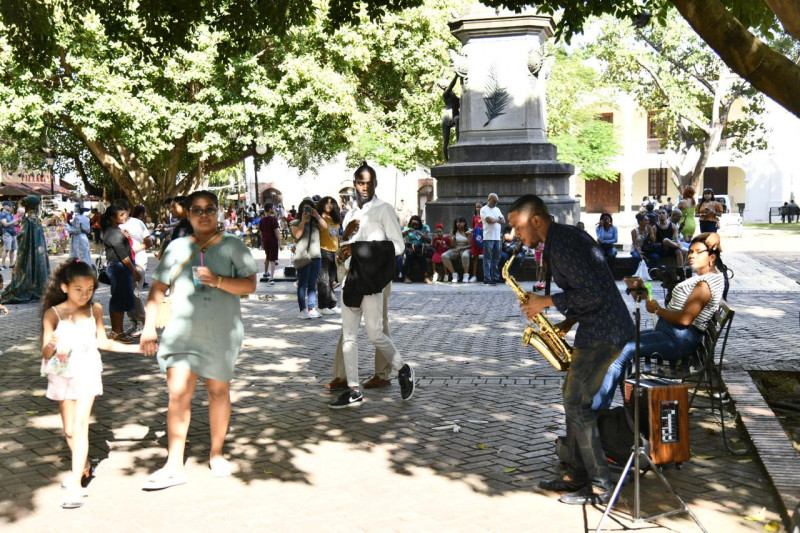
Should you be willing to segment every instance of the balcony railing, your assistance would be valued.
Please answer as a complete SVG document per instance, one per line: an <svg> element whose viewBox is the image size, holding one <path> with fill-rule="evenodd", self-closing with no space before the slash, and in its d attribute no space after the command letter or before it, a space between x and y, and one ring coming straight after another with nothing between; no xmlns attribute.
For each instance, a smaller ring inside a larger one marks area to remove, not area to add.
<svg viewBox="0 0 800 533"><path fill-rule="evenodd" d="M661 138L652 138L647 140L647 153L657 153L663 150L661 146ZM723 138L720 142L718 149L718 151L727 151L729 147L728 139Z"/></svg>

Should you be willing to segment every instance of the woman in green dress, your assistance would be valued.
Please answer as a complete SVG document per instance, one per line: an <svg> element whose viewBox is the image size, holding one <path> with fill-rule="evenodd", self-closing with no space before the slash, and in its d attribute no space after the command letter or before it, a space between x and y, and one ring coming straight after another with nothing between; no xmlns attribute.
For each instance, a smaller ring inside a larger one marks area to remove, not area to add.
<svg viewBox="0 0 800 533"><path fill-rule="evenodd" d="M50 270L44 231L38 212L41 198L35 195L29 195L23 201L26 213L20 230L17 259L9 286L3 293L0 303L7 304L22 303L41 299L45 291Z"/></svg>
<svg viewBox="0 0 800 533"><path fill-rule="evenodd" d="M695 194L695 189L691 186L687 186L684 190L682 196L682 200L678 203L677 208L681 210L682 214L679 225L679 232L684 241L691 241L696 229L695 212L696 207Z"/></svg>
<svg viewBox="0 0 800 533"><path fill-rule="evenodd" d="M161 370L166 372L169 395L167 418L168 440L168 456L165 466L151 475L143 486L143 490L158 490L187 482L184 470L184 452L191 414L191 402L198 378L203 378L208 393L211 442L209 467L216 478L230 476L231 468L222 451L231 413L230 382L243 338L240 296L255 292L257 265L249 250L239 238L217 231L218 198L212 192L198 190L187 198L189 220L194 230L193 235L173 240L152 276L153 280L147 303L145 327L141 336L141 351L146 355L156 355ZM156 315L168 289L173 282L171 317L159 340L156 331Z"/></svg>

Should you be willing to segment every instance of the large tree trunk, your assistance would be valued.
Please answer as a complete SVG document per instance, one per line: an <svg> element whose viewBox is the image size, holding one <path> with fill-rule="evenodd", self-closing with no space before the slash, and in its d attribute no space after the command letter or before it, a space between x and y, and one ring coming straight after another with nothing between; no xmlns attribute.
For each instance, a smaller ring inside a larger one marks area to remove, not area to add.
<svg viewBox="0 0 800 533"><path fill-rule="evenodd" d="M748 81L757 89L774 100L787 110L800 117L800 67L784 56L771 48L745 28L724 6L720 0L670 0L699 35L721 58L732 70Z"/></svg>

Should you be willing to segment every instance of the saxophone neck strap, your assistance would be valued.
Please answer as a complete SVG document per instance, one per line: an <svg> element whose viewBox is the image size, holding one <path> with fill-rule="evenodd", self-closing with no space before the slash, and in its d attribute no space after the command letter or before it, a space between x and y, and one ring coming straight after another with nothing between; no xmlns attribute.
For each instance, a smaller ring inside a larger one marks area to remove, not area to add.
<svg viewBox="0 0 800 533"><path fill-rule="evenodd" d="M543 253L543 270L545 286L544 292L545 296L549 296L551 292L552 273L551 272L550 263L549 250L545 250Z"/></svg>

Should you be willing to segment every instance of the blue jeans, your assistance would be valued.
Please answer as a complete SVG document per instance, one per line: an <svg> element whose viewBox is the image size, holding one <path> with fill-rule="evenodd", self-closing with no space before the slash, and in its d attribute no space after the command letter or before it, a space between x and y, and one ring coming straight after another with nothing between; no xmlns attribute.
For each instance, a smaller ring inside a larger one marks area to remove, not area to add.
<svg viewBox="0 0 800 533"><path fill-rule="evenodd" d="M134 289L133 274L123 263L110 260L105 268L110 280L110 291L111 297L109 303L109 311L113 313L120 313L129 312L134 310Z"/></svg>
<svg viewBox="0 0 800 533"><path fill-rule="evenodd" d="M717 222L711 221L699 221L700 233L717 233ZM790 223L791 221L791 215L790 217Z"/></svg>
<svg viewBox="0 0 800 533"><path fill-rule="evenodd" d="M498 267L500 256L500 240L483 240L483 273L484 281L502 281Z"/></svg>
<svg viewBox="0 0 800 533"><path fill-rule="evenodd" d="M676 326L663 319L659 319L654 330L643 331L640 335L640 357L651 356L657 352L665 360L677 360L691 355L702 340L702 334L696 329L689 326ZM625 370L635 355L635 341L631 341L624 346L619 356L609 367L599 391L595 394L592 404L592 409L597 410L610 408L617 386L624 377Z"/></svg>
<svg viewBox="0 0 800 533"><path fill-rule="evenodd" d="M509 270L509 274L513 276L515 272L521 264L522 260L525 256L525 252L518 252L515 261ZM500 254L500 264L503 265L511 258L511 254L501 249Z"/></svg>
<svg viewBox="0 0 800 533"><path fill-rule="evenodd" d="M563 388L563 401L567 430L566 438L568 455L567 472L571 478L577 481L587 481L604 491L612 489L613 485L610 478L608 463L601 444L597 422L597 412L592 409L592 400L600 387L607 369L617 357L620 347L608 344L597 343L584 347L576 347L573 352L569 370Z"/></svg>
<svg viewBox="0 0 800 533"><path fill-rule="evenodd" d="M655 251L650 253L646 253L644 258L646 265L650 268L654 267L659 263L660 257ZM636 261L638 268L638 263L643 257L636 251L632 249L631 255Z"/></svg>
<svg viewBox="0 0 800 533"><path fill-rule="evenodd" d="M321 268L321 258L312 258L309 264L297 270L298 285L297 290L297 297L300 310L309 309L314 309L317 305L317 282Z"/></svg>

